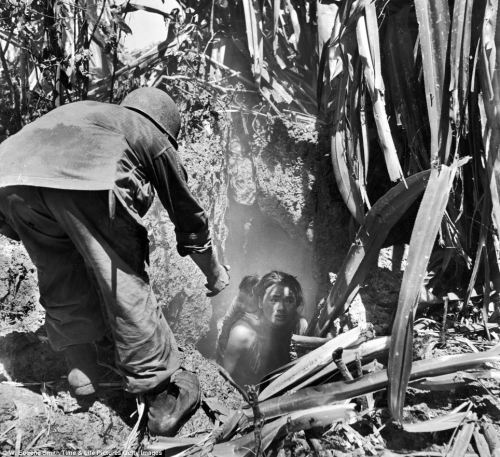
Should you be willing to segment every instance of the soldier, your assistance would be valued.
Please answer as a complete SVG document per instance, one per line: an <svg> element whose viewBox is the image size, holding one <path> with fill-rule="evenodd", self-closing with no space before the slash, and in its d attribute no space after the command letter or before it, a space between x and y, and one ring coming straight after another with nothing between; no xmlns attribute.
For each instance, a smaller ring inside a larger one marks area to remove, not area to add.
<svg viewBox="0 0 500 457"><path fill-rule="evenodd" d="M229 284L227 269L220 264L212 247L207 217L187 186L187 173L177 157L177 140L181 119L175 103L165 92L155 88L140 88L127 95L120 106L87 100L59 107L28 125L0 144L0 233L22 241L37 269L41 303L46 311L46 327L50 343L55 350L64 352L69 371L68 382L75 395L89 395L95 392L100 374L97 362L96 344L110 331L115 349L116 366L123 378L125 389L131 393L144 394L148 408L148 427L153 434L173 436L199 405L200 391L197 376L181 369L176 342L152 292L146 268L149 242L146 230L141 220L151 205L156 191L175 228L178 252L182 256L190 256L207 278L208 296L216 295Z"/></svg>

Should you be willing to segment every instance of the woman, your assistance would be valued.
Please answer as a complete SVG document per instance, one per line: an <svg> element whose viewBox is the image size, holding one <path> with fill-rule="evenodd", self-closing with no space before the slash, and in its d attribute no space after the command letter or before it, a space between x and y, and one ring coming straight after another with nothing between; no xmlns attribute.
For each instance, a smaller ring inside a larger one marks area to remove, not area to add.
<svg viewBox="0 0 500 457"><path fill-rule="evenodd" d="M303 296L301 286L294 276L278 271L272 271L262 277L253 288L253 300L250 306L233 306L224 322L218 341L218 361L231 375L239 385L256 384L268 373L290 361L289 352L291 337L293 333L303 333L307 325L305 319L300 317L303 307ZM252 282L245 277L240 286L239 296L245 298L245 303L248 303L248 284ZM240 302L237 297L236 303Z"/></svg>

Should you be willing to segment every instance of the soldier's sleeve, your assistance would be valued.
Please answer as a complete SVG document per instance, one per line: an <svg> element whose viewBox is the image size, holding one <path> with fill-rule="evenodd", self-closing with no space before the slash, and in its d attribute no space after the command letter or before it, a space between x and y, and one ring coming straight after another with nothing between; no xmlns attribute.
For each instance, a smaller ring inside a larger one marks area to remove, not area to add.
<svg viewBox="0 0 500 457"><path fill-rule="evenodd" d="M212 247L208 222L205 212L189 189L187 182L187 173L177 156L176 150L169 144L153 157L153 184L160 199L175 227L178 253L182 256L194 253L202 253L208 251Z"/></svg>
<svg viewBox="0 0 500 457"><path fill-rule="evenodd" d="M0 234L17 241L20 241L20 238L16 231L9 225L7 223L1 214L0 215Z"/></svg>

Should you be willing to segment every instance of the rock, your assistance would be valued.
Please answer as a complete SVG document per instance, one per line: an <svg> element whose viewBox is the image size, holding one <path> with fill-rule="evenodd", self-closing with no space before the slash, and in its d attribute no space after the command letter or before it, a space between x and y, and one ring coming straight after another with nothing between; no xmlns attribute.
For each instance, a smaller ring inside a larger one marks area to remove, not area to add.
<svg viewBox="0 0 500 457"><path fill-rule="evenodd" d="M17 419L22 420L45 415L45 408L42 397L41 395L30 390L28 388L2 383L0 386L0 408L5 405L10 415L10 419L4 419L7 420L12 420Z"/></svg>

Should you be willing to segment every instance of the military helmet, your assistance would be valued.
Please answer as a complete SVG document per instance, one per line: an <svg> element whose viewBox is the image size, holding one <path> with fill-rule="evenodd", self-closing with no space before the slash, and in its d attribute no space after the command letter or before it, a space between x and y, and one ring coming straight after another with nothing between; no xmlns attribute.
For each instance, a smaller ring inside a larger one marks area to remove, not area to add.
<svg viewBox="0 0 500 457"><path fill-rule="evenodd" d="M125 96L120 105L141 113L151 120L163 131L168 134L173 142L175 147L177 147L177 138L180 130L181 120L179 111L173 99L165 92L157 88L151 87L143 87L134 90Z"/></svg>

